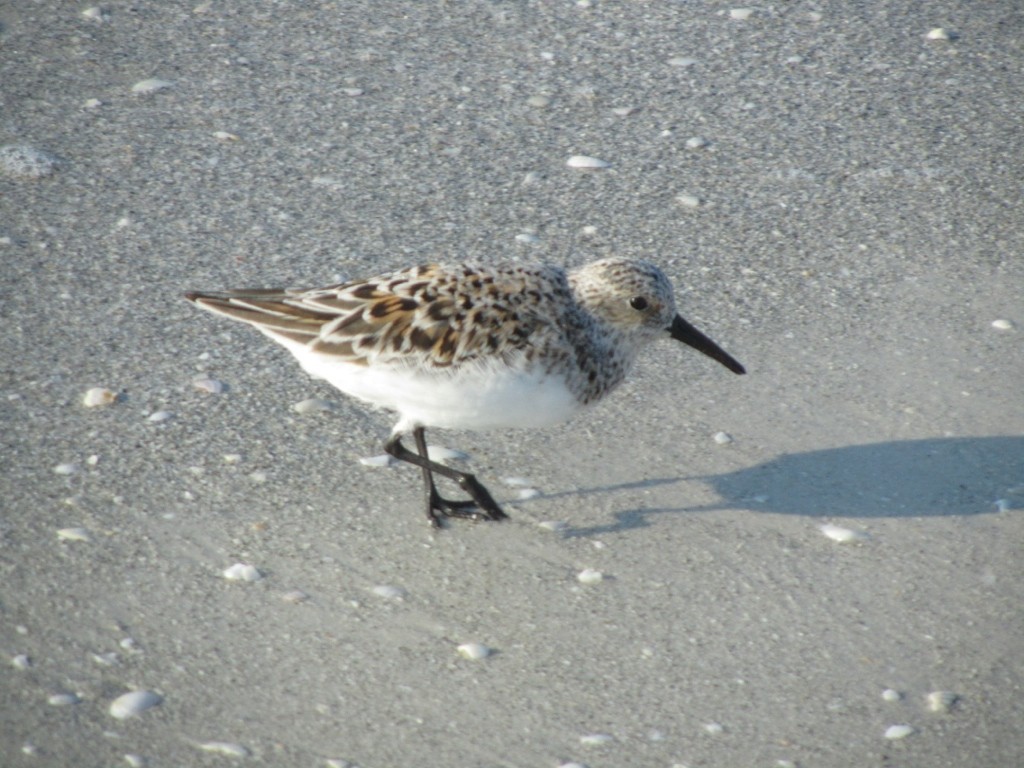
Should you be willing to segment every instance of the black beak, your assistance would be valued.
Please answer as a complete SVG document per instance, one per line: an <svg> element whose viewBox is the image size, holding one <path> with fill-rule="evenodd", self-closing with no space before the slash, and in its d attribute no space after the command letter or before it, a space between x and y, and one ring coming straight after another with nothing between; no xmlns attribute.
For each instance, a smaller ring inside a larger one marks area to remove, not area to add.
<svg viewBox="0 0 1024 768"><path fill-rule="evenodd" d="M744 367L715 343L680 316L676 315L669 330L671 337L688 345L717 361L735 373L742 374L746 372Z"/></svg>

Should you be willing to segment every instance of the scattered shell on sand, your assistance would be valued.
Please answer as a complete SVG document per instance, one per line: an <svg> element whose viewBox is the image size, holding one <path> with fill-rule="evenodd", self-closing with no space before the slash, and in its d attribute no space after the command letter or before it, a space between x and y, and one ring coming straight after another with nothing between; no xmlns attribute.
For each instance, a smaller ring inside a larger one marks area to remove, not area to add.
<svg viewBox="0 0 1024 768"><path fill-rule="evenodd" d="M614 741L614 737L608 734L598 733L593 734L588 734L580 737L580 743L585 746L601 746Z"/></svg>
<svg viewBox="0 0 1024 768"><path fill-rule="evenodd" d="M888 702L893 702L901 700L902 696L899 692L893 689L889 688L884 690L881 695L882 699Z"/></svg>
<svg viewBox="0 0 1024 768"><path fill-rule="evenodd" d="M11 663L16 669L23 670L30 668L32 664L30 657L25 654L18 654L11 658Z"/></svg>
<svg viewBox="0 0 1024 768"><path fill-rule="evenodd" d="M296 589L294 590L290 590L282 594L281 597L285 602L296 604L304 602L309 599L309 595L301 590Z"/></svg>
<svg viewBox="0 0 1024 768"><path fill-rule="evenodd" d="M235 563L223 571L224 578L236 581L255 582L260 580L264 577L259 570L251 564Z"/></svg>
<svg viewBox="0 0 1024 768"><path fill-rule="evenodd" d="M154 423L163 423L171 420L174 416L173 412L165 410L159 410L152 413L147 417L147 421Z"/></svg>
<svg viewBox="0 0 1024 768"><path fill-rule="evenodd" d="M729 18L736 20L748 20L755 12L753 8L734 8L729 11Z"/></svg>
<svg viewBox="0 0 1024 768"><path fill-rule="evenodd" d="M992 327L1001 330L1009 330L1013 328L1013 324L1010 320L1004 319L996 319L991 323Z"/></svg>
<svg viewBox="0 0 1024 768"><path fill-rule="evenodd" d="M916 731L912 726L904 724L890 725L885 731L884 736L886 739L895 740L901 739L914 733Z"/></svg>
<svg viewBox="0 0 1024 768"><path fill-rule="evenodd" d="M401 600L407 595L406 591L402 588L389 585L380 585L373 587L371 591L377 596L389 599Z"/></svg>
<svg viewBox="0 0 1024 768"><path fill-rule="evenodd" d="M544 95L534 95L527 98L526 102L529 106L540 109L548 107L551 103L551 97Z"/></svg>
<svg viewBox="0 0 1024 768"><path fill-rule="evenodd" d="M221 141L234 142L239 141L240 137L237 135L227 131L219 130L212 133L213 137Z"/></svg>
<svg viewBox="0 0 1024 768"><path fill-rule="evenodd" d="M125 719L136 716L149 709L160 704L164 700L159 694L146 690L137 690L121 695L110 704L109 714L116 719Z"/></svg>
<svg viewBox="0 0 1024 768"><path fill-rule="evenodd" d="M927 40L944 41L950 41L953 36L951 32L944 28L934 28L928 31L925 36Z"/></svg>
<svg viewBox="0 0 1024 768"><path fill-rule="evenodd" d="M59 528L56 533L59 540L66 541L80 541L87 542L92 539L87 529L80 527Z"/></svg>
<svg viewBox="0 0 1024 768"><path fill-rule="evenodd" d="M526 232L517 234L514 239L519 243L528 244L534 244L538 242L540 238L535 234Z"/></svg>
<svg viewBox="0 0 1024 768"><path fill-rule="evenodd" d="M131 89L133 93L145 95L155 93L159 91L171 88L174 84L172 82L156 78L151 78L139 81L134 84Z"/></svg>
<svg viewBox="0 0 1024 768"><path fill-rule="evenodd" d="M143 756L136 754L129 753L124 755L124 758L127 764L133 768L144 768L148 763L147 759Z"/></svg>
<svg viewBox="0 0 1024 768"><path fill-rule="evenodd" d="M222 381L211 378L198 378L191 383L196 390L209 394L222 394L226 389L226 385Z"/></svg>
<svg viewBox="0 0 1024 768"><path fill-rule="evenodd" d="M359 458L359 463L365 466L374 467L388 467L397 462L393 457L387 454L383 454L381 455Z"/></svg>
<svg viewBox="0 0 1024 768"><path fill-rule="evenodd" d="M591 170L602 169L610 167L610 163L595 157L579 155L574 155L567 160L567 166L571 168L585 170Z"/></svg>
<svg viewBox="0 0 1024 768"><path fill-rule="evenodd" d="M681 68L687 68L696 64L696 59L691 57L681 56L669 58L667 63L671 66Z"/></svg>
<svg viewBox="0 0 1024 768"><path fill-rule="evenodd" d="M459 645L457 648L458 653L466 659L475 660L479 660L487 657L492 654L492 650L486 646L478 643L465 643Z"/></svg>
<svg viewBox="0 0 1024 768"><path fill-rule="evenodd" d="M81 12L81 16L92 21L96 21L101 22L106 20L107 16L99 6L92 6L85 9Z"/></svg>
<svg viewBox="0 0 1024 768"><path fill-rule="evenodd" d="M588 568L578 572L577 579L580 583L590 585L599 583L604 580L603 572L593 569Z"/></svg>
<svg viewBox="0 0 1024 768"><path fill-rule="evenodd" d="M714 434L713 437L714 442L720 445L728 444L733 442L732 436L725 432L721 431Z"/></svg>
<svg viewBox="0 0 1024 768"><path fill-rule="evenodd" d="M925 698L927 709L932 712L939 713L949 712L958 699L955 693L948 691L934 691L927 694Z"/></svg>
<svg viewBox="0 0 1024 768"><path fill-rule="evenodd" d="M520 488L517 493L516 496L518 500L528 500L536 498L542 495L540 490L533 488Z"/></svg>
<svg viewBox="0 0 1024 768"><path fill-rule="evenodd" d="M217 741L211 741L198 744L199 748L204 751L234 757L243 758L249 756L249 751L243 746L236 743Z"/></svg>
<svg viewBox="0 0 1024 768"><path fill-rule="evenodd" d="M52 706L68 706L80 703L81 699L79 696L73 693L65 692L51 694L46 701Z"/></svg>
<svg viewBox="0 0 1024 768"><path fill-rule="evenodd" d="M704 730L708 733L712 735L718 735L724 733L725 727L721 724L717 722L711 722L704 724Z"/></svg>
<svg viewBox="0 0 1024 768"><path fill-rule="evenodd" d="M696 208L700 206L701 200L698 196L686 193L681 193L676 196L675 201L684 207L691 208Z"/></svg>
<svg viewBox="0 0 1024 768"><path fill-rule="evenodd" d="M869 537L867 533L831 524L825 524L820 526L821 532L827 537L840 543L854 542L867 540Z"/></svg>
<svg viewBox="0 0 1024 768"><path fill-rule="evenodd" d="M635 114L640 111L640 107L628 106L626 107L617 107L612 109L613 114L620 117L626 117Z"/></svg>
<svg viewBox="0 0 1024 768"><path fill-rule="evenodd" d="M79 466L71 462L63 463L54 466L53 471L55 474L67 476L75 474L80 470Z"/></svg>
<svg viewBox="0 0 1024 768"><path fill-rule="evenodd" d="M699 136L695 136L686 140L685 145L687 149L699 149L708 146L710 142L706 138Z"/></svg>
<svg viewBox="0 0 1024 768"><path fill-rule="evenodd" d="M328 400L319 398L310 398L301 401L293 405L293 410L300 414L318 413L331 411L335 409L336 405L332 402Z"/></svg>
<svg viewBox="0 0 1024 768"><path fill-rule="evenodd" d="M552 532L560 532L566 530L568 527L568 523L564 521L541 521L538 525L541 529Z"/></svg>
<svg viewBox="0 0 1024 768"><path fill-rule="evenodd" d="M87 407L96 407L108 405L114 403L117 398L117 393L109 389L101 387L95 387L87 390L83 397L83 404Z"/></svg>
<svg viewBox="0 0 1024 768"><path fill-rule="evenodd" d="M56 156L28 145L15 144L0 146L0 173L13 177L27 179L39 179L53 174L62 164L60 159Z"/></svg>
<svg viewBox="0 0 1024 768"><path fill-rule="evenodd" d="M466 461L470 457L467 453L453 449L441 446L428 446L428 456L431 461Z"/></svg>

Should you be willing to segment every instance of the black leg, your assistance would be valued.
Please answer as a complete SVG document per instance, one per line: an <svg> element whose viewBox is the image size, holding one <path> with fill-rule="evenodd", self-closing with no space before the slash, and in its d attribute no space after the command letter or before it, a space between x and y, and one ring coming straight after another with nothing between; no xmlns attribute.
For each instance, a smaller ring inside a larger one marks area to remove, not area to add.
<svg viewBox="0 0 1024 768"><path fill-rule="evenodd" d="M414 428L413 435L419 453L414 453L401 444L399 434L394 434L385 445L386 452L397 459L422 467L426 496L427 514L432 526L440 527L439 514L443 516L496 521L508 518L485 488L472 474L464 473L429 459L425 438L425 431L422 427ZM433 478L434 472L453 480L470 496L471 500L449 500L441 497L436 488Z"/></svg>

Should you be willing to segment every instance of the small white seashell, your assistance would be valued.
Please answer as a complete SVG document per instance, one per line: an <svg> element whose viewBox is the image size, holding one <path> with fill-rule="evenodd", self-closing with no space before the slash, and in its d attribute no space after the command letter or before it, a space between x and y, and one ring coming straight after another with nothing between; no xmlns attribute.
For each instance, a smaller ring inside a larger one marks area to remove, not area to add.
<svg viewBox="0 0 1024 768"><path fill-rule="evenodd" d="M884 690L881 695L882 699L888 702L892 702L899 701L903 696L897 691L893 689L889 688Z"/></svg>
<svg viewBox="0 0 1024 768"><path fill-rule="evenodd" d="M999 330L1009 330L1013 328L1013 324L1010 320L1004 319L996 319L990 324L995 328Z"/></svg>
<svg viewBox="0 0 1024 768"><path fill-rule="evenodd" d="M725 729L724 726L717 722L711 722L704 724L704 730L708 733L712 735L718 735L724 733Z"/></svg>
<svg viewBox="0 0 1024 768"><path fill-rule="evenodd" d="M729 14L730 18L736 20L748 20L754 13L754 9L750 8L737 8L729 10Z"/></svg>
<svg viewBox="0 0 1024 768"><path fill-rule="evenodd" d="M568 763L563 763L558 766L558 768L589 768L584 764L576 762L566 762Z"/></svg>
<svg viewBox="0 0 1024 768"><path fill-rule="evenodd" d="M136 82L132 87L131 92L138 94L150 94L173 87L174 83L156 78L151 78Z"/></svg>
<svg viewBox="0 0 1024 768"><path fill-rule="evenodd" d="M580 743L585 746L601 746L614 741L614 737L608 734L594 733L596 734L588 734L580 737Z"/></svg>
<svg viewBox="0 0 1024 768"><path fill-rule="evenodd" d="M534 244L540 241L537 235L530 233L521 233L516 235L514 239L518 242L525 244Z"/></svg>
<svg viewBox="0 0 1024 768"><path fill-rule="evenodd" d="M86 109L96 109L103 105L102 101L96 98L90 98L85 101L82 106Z"/></svg>
<svg viewBox="0 0 1024 768"><path fill-rule="evenodd" d="M296 590L291 590L282 594L281 597L285 602L296 604L304 602L309 599L309 595L301 590L295 589Z"/></svg>
<svg viewBox="0 0 1024 768"><path fill-rule="evenodd" d="M534 488L521 488L517 493L517 499L522 500L527 500L536 498L542 495L538 489Z"/></svg>
<svg viewBox="0 0 1024 768"><path fill-rule="evenodd" d="M364 95L364 89L356 87L347 87L342 89L342 94L352 97L356 97Z"/></svg>
<svg viewBox="0 0 1024 768"><path fill-rule="evenodd" d="M926 39L940 41L948 41L952 39L952 36L950 32L944 28L934 28L928 31L925 35Z"/></svg>
<svg viewBox="0 0 1024 768"><path fill-rule="evenodd" d="M131 768L144 768L148 763L147 759L143 756L130 753L123 756L125 760Z"/></svg>
<svg viewBox="0 0 1024 768"><path fill-rule="evenodd" d="M298 413L302 414L326 412L334 410L337 406L329 400L318 398L308 398L293 405L293 410Z"/></svg>
<svg viewBox="0 0 1024 768"><path fill-rule="evenodd" d="M568 527L568 523L564 521L543 521L537 524L541 529L552 532L560 532L566 530Z"/></svg>
<svg viewBox="0 0 1024 768"><path fill-rule="evenodd" d="M454 449L440 446L428 446L428 456L431 461L447 461L451 460L460 461L464 461L469 458L468 454Z"/></svg>
<svg viewBox="0 0 1024 768"><path fill-rule="evenodd" d="M117 394L111 390L101 387L95 387L88 389L83 397L83 404L87 407L97 407L111 404L115 402L117 398Z"/></svg>
<svg viewBox="0 0 1024 768"><path fill-rule="evenodd" d="M526 103L530 106L536 108L543 108L548 107L551 103L551 97L541 94L528 97Z"/></svg>
<svg viewBox="0 0 1024 768"><path fill-rule="evenodd" d="M59 540L72 541L90 541L90 534L85 528L77 527L66 528L58 529L56 533Z"/></svg>
<svg viewBox="0 0 1024 768"><path fill-rule="evenodd" d="M949 691L934 691L929 693L925 696L926 704L929 711L937 713L942 713L949 712L957 700L957 695Z"/></svg>
<svg viewBox="0 0 1024 768"><path fill-rule="evenodd" d="M85 8L80 14L85 18L94 21L105 21L106 15L100 7L96 6Z"/></svg>
<svg viewBox="0 0 1024 768"><path fill-rule="evenodd" d="M226 388L224 383L219 380L211 378L198 378L191 383L196 390L210 394L220 394L224 392Z"/></svg>
<svg viewBox="0 0 1024 768"><path fill-rule="evenodd" d="M240 463L243 459L243 455L236 453L232 453L228 454L224 454L222 457L223 461L227 464L236 464Z"/></svg>
<svg viewBox="0 0 1024 768"><path fill-rule="evenodd" d="M581 583L589 585L596 584L602 582L605 576L599 571L587 568L578 573L577 580Z"/></svg>
<svg viewBox="0 0 1024 768"><path fill-rule="evenodd" d="M138 643L134 638L130 637L125 637L119 641L119 646L123 649L129 651L139 651Z"/></svg>
<svg viewBox="0 0 1024 768"><path fill-rule="evenodd" d="M365 466L374 467L388 467L395 463L396 461L393 457L387 454L386 454L369 457L363 457L359 459L359 463Z"/></svg>
<svg viewBox="0 0 1024 768"><path fill-rule="evenodd" d="M126 719L140 714L150 708L160 704L164 700L160 695L148 690L138 690L121 695L110 704L109 714L117 719Z"/></svg>
<svg viewBox="0 0 1024 768"><path fill-rule="evenodd" d="M256 470L249 474L249 479L253 482L257 484L261 484L266 482L268 478L267 472Z"/></svg>
<svg viewBox="0 0 1024 768"><path fill-rule="evenodd" d="M59 158L46 152L27 145L12 144L0 147L0 174L26 179L39 179L53 174L62 164Z"/></svg>
<svg viewBox="0 0 1024 768"><path fill-rule="evenodd" d="M696 58L681 56L670 58L667 63L672 67L687 68L696 64Z"/></svg>
<svg viewBox="0 0 1024 768"><path fill-rule="evenodd" d="M24 670L29 668L33 665L30 657L25 654L17 654L11 660L11 664L17 669Z"/></svg>
<svg viewBox="0 0 1024 768"><path fill-rule="evenodd" d="M895 740L901 739L914 733L915 729L909 725L901 724L889 726L886 730L884 736L886 739Z"/></svg>
<svg viewBox="0 0 1024 768"><path fill-rule="evenodd" d="M458 646L457 650L464 658L472 660L479 660L487 657L492 653L491 649L484 645L477 643L465 643Z"/></svg>
<svg viewBox="0 0 1024 768"><path fill-rule="evenodd" d="M80 697L73 693L62 692L50 695L47 700L50 705L55 706L67 706L76 704L81 701Z"/></svg>
<svg viewBox="0 0 1024 768"><path fill-rule="evenodd" d="M701 202L700 197L687 193L681 193L676 196L676 202L677 202L684 207L691 208L696 208L700 206Z"/></svg>
<svg viewBox="0 0 1024 768"><path fill-rule="evenodd" d="M686 140L685 145L687 149L699 149L708 146L709 142L706 138L699 136L695 136Z"/></svg>
<svg viewBox="0 0 1024 768"><path fill-rule="evenodd" d="M867 540L870 537L866 533L843 527L832 524L825 524L820 526L820 530L824 535L833 540L842 543Z"/></svg>
<svg viewBox="0 0 1024 768"><path fill-rule="evenodd" d="M240 140L238 135L225 131L219 130L212 133L213 137L219 140L224 141L234 142Z"/></svg>
<svg viewBox="0 0 1024 768"><path fill-rule="evenodd" d="M732 436L725 432L721 431L716 433L713 437L714 442L718 444L723 445L728 444L733 442Z"/></svg>
<svg viewBox="0 0 1024 768"><path fill-rule="evenodd" d="M21 748L22 753L29 756L33 756L38 754L38 749L35 745L30 742L25 742Z"/></svg>
<svg viewBox="0 0 1024 768"><path fill-rule="evenodd" d="M56 465L53 469L53 472L59 475L64 475L66 476L75 474L79 471L79 467L77 464L69 462Z"/></svg>
<svg viewBox="0 0 1024 768"><path fill-rule="evenodd" d="M593 157L580 155L574 155L567 160L567 166L576 169L602 169L610 167L610 163L601 159Z"/></svg>
<svg viewBox="0 0 1024 768"><path fill-rule="evenodd" d="M372 588L372 592L378 596L388 599L402 600L407 594L405 590L398 587L387 585L379 585Z"/></svg>
<svg viewBox="0 0 1024 768"><path fill-rule="evenodd" d="M635 114L640 111L638 107L628 106L630 107L617 107L612 109L612 113L620 117L624 117L629 116Z"/></svg>
<svg viewBox="0 0 1024 768"><path fill-rule="evenodd" d="M204 751L221 754L234 757L243 758L249 756L249 751L241 745L235 743L216 741L211 741L198 744L199 748Z"/></svg>
<svg viewBox="0 0 1024 768"><path fill-rule="evenodd" d="M154 423L162 423L174 418L174 413L166 410L159 410L152 413L147 417L147 421Z"/></svg>
<svg viewBox="0 0 1024 768"><path fill-rule="evenodd" d="M236 563L223 571L223 576L229 580L251 582L260 581L263 577L259 570L251 564Z"/></svg>
<svg viewBox="0 0 1024 768"><path fill-rule="evenodd" d="M510 487L527 487L532 486L532 482L529 478L521 477L506 477L501 479L501 482Z"/></svg>
<svg viewBox="0 0 1024 768"><path fill-rule="evenodd" d="M90 654L92 659L98 664L102 666L116 666L120 663L116 652L107 652L100 654L94 653Z"/></svg>

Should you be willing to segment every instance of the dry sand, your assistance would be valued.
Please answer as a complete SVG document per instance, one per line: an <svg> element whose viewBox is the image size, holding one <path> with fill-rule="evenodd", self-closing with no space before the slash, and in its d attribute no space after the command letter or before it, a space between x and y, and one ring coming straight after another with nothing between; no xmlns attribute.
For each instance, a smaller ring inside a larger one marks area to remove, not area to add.
<svg viewBox="0 0 1024 768"><path fill-rule="evenodd" d="M359 765L363 768L766 766L1014 767L1024 763L1024 349L1022 12L1018 3L792 3L760 5L744 20L720 3L105 2L99 6L44 0L0 6L0 145L26 145L60 160L42 179L0 171L3 391L0 400L0 765L15 766ZM654 259L675 280L684 314L749 366L743 379L670 342L650 351L622 391L570 424L533 433L433 434L435 442L460 449L514 518L509 524L426 527L415 469L361 467L359 458L378 454L392 421L305 377L285 352L251 331L199 312L179 298L185 289L318 284L439 258L576 264L613 254ZM108 714L113 699L135 688L159 693L163 703L123 721ZM116 404L86 409L81 399L91 386L122 393ZM230 582L221 572L238 561L259 568L260 582ZM566 167L570 155L597 156L611 167L590 173ZM331 412L298 414L290 406L313 396L336 403ZM507 477L525 478L542 495L520 503ZM925 696L941 690L956 696L947 712L930 712ZM191 383L204 375L227 383L227 392L207 395ZM842 544L821 532L826 523L864 535ZM202 750L211 741L244 747L246 757ZM484 660L462 658L464 642L494 649ZM131 87L153 77L171 85L146 95ZM598 584L576 580L587 567L606 575ZM902 739L885 738L894 724L914 729Z"/></svg>

